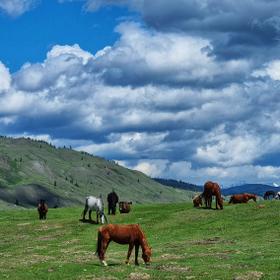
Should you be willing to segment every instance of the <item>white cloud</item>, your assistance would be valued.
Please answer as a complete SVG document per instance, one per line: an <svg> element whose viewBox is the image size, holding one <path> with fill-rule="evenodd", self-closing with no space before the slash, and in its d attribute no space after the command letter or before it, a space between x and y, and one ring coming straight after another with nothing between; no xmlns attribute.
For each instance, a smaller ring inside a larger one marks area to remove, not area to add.
<svg viewBox="0 0 280 280"><path fill-rule="evenodd" d="M10 16L15 17L19 16L31 9L38 3L38 0L0 0L0 9Z"/></svg>
<svg viewBox="0 0 280 280"><path fill-rule="evenodd" d="M6 68L4 64L0 61L0 93L9 89L10 87L11 81L11 77L9 71L10 70Z"/></svg>
<svg viewBox="0 0 280 280"><path fill-rule="evenodd" d="M250 62L242 59L236 60L230 60L226 62L217 61L214 56L209 56L206 50L212 48L211 44L208 40L197 37L193 37L183 34L150 32L133 23L122 23L116 29L121 35L120 40L111 48L104 49L103 53L98 55L94 61L93 68L98 71L105 81L110 84L130 85L155 84L187 84L195 84L197 85L210 84L214 85L235 80L243 77L250 67Z"/></svg>
<svg viewBox="0 0 280 280"><path fill-rule="evenodd" d="M257 77L269 77L273 80L278 81L280 81L280 60L274 60L265 65L263 68L256 70L252 73L252 76Z"/></svg>

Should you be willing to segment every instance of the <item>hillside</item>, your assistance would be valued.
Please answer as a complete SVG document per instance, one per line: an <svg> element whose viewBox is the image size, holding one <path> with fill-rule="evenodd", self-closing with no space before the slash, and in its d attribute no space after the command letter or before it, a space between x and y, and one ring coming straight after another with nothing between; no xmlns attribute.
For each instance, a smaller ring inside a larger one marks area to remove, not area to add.
<svg viewBox="0 0 280 280"><path fill-rule="evenodd" d="M175 188L182 189L195 192L202 192L203 190L203 188L204 187L189 183L188 183L181 181L179 181L172 179L154 178L155 181L163 185L168 186Z"/></svg>
<svg viewBox="0 0 280 280"><path fill-rule="evenodd" d="M4 205L17 203L23 206L30 206L35 204L40 198L44 198L49 202L51 207L78 204L84 203L85 197L90 194L98 196L102 194L105 200L107 195L114 187L121 200L129 200L137 203L152 202L162 202L183 201L189 199L193 194L182 190L176 190L161 185L140 172L131 170L120 166L114 162L82 152L78 152L68 148L57 148L45 142L22 138L17 139L4 137L0 137L0 207Z"/></svg>
<svg viewBox="0 0 280 280"><path fill-rule="evenodd" d="M38 215L35 209L19 210L7 210L1 211L0 227L0 247L1 251L0 274L0 279L26 280L41 279L85 280L92 279L115 280L122 279L139 280L188 279L211 280L215 279L232 280L280 279L279 260L280 244L279 240L280 212L280 201L265 201L260 204L252 202L247 204L230 206L226 204L223 211L218 211L193 208L192 203L135 205L130 213L108 217L111 223L123 224L139 223L144 231L150 246L152 246L152 262L150 266L143 265L141 249L139 253L139 266L134 266L134 251L131 256L131 265L124 265L128 247L111 242L105 255L109 267L102 267L95 255L97 231L99 225L78 222L81 211L80 207L70 208L50 209L46 222L38 220Z"/></svg>

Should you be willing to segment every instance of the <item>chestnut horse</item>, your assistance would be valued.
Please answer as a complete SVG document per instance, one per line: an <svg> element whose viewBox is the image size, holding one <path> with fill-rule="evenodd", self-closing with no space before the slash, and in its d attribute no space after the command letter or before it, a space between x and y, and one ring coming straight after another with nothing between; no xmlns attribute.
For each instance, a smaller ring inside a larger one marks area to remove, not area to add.
<svg viewBox="0 0 280 280"><path fill-rule="evenodd" d="M110 225L101 226L98 230L98 234L97 249L96 253L98 256L101 262L104 266L108 266L105 260L105 253L108 246L111 241L115 241L116 243L123 244L129 244L129 247L127 255L126 263L128 264L131 253L135 245L135 265L139 265L138 261L138 257L139 245L142 249L142 257L145 263L149 264L152 251L148 244L144 233L138 224L124 225L118 225L108 224Z"/></svg>
<svg viewBox="0 0 280 280"><path fill-rule="evenodd" d="M204 191L202 195L203 196L205 200L206 208L211 208L212 204L212 196L214 195L216 198L216 208L217 210L219 205L220 209L223 209L223 200L221 196L221 193L220 186L216 183L209 181L207 181L204 185Z"/></svg>
<svg viewBox="0 0 280 280"><path fill-rule="evenodd" d="M193 199L193 203L194 207L198 208L202 206L202 194L198 195L196 195Z"/></svg>
<svg viewBox="0 0 280 280"><path fill-rule="evenodd" d="M256 203L257 196L254 194L245 193L243 194L238 194L232 195L230 199L229 204L232 203L234 204L239 203L246 203L251 199L253 199Z"/></svg>
<svg viewBox="0 0 280 280"><path fill-rule="evenodd" d="M42 219L46 219L46 215L48 211L48 207L44 200L40 200L39 205L38 203L37 209L39 214L39 218L40 220Z"/></svg>

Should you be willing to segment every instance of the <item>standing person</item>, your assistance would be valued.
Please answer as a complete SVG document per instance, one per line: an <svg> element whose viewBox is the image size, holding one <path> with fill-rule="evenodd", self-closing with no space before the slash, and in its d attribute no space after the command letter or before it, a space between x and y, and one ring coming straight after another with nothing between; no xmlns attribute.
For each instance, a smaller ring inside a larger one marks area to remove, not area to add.
<svg viewBox="0 0 280 280"><path fill-rule="evenodd" d="M114 190L114 188L111 193L109 193L107 197L108 205L108 215L112 214L113 215L117 214L116 213L116 206L119 200L118 196Z"/></svg>

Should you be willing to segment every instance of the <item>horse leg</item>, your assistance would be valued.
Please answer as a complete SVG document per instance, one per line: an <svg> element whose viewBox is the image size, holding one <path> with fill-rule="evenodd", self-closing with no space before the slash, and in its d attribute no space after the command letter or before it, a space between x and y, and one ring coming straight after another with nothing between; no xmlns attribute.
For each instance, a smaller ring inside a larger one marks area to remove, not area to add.
<svg viewBox="0 0 280 280"><path fill-rule="evenodd" d="M107 262L105 260L105 255L107 248L109 244L109 240L105 239L104 238L101 242L101 248L99 256L100 262L105 266L107 266Z"/></svg>
<svg viewBox="0 0 280 280"><path fill-rule="evenodd" d="M100 212L96 211L96 223L99 224L99 213Z"/></svg>
<svg viewBox="0 0 280 280"><path fill-rule="evenodd" d="M140 244L136 244L135 247L135 265L139 266L137 265L139 265L138 260L139 245Z"/></svg>
<svg viewBox="0 0 280 280"><path fill-rule="evenodd" d="M91 217L92 210L90 208L89 213L89 220L92 221L92 215Z"/></svg>
<svg viewBox="0 0 280 280"><path fill-rule="evenodd" d="M88 206L86 204L83 212L83 220L85 220L85 217L88 210Z"/></svg>
<svg viewBox="0 0 280 280"><path fill-rule="evenodd" d="M129 264L129 259L131 255L132 250L133 250L134 245L135 244L131 243L130 242L129 247L127 255L127 258L125 262L127 264Z"/></svg>

